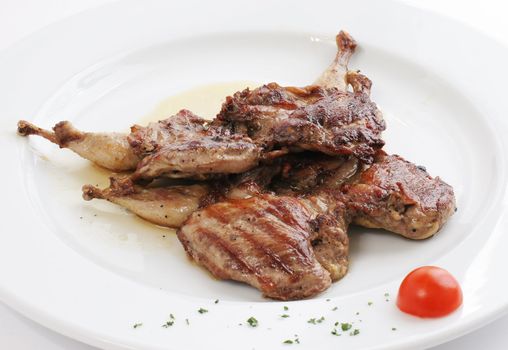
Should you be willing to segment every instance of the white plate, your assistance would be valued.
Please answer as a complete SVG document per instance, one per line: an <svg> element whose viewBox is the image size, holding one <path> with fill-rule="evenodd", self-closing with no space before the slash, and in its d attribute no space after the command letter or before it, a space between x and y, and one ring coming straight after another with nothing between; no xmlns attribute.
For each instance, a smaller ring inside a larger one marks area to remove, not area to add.
<svg viewBox="0 0 508 350"><path fill-rule="evenodd" d="M301 9L293 2L262 0L248 3L217 0L212 2L119 2L84 13L46 28L0 55L0 114L3 196L0 242L0 298L17 310L52 329L94 345L114 349L287 349L283 341L299 336L298 348L399 349L428 347L460 335L498 317L508 308L508 283L505 278L507 235L505 140L507 107L504 94L508 49L469 28L433 14L388 1L316 1ZM385 137L388 150L423 165L455 187L459 210L437 237L418 243L375 230L357 229L352 233L351 269L347 277L315 299L286 303L263 300L255 289L240 284L217 281L186 259L181 246L170 231L156 228L107 203L81 201L80 188L83 183L105 183L107 172L94 170L84 161L43 141L15 136L15 122L23 117L45 126L66 118L85 130L123 130L141 118L165 97L204 84L243 80L299 85L310 83L327 65L335 52L333 37L340 28L347 29L362 46L350 65L368 75L374 81L373 98L385 111L388 127ZM457 312L443 319L421 320L398 312L394 300L401 278L414 267L431 263L447 268L460 280L464 293L464 306ZM353 322L360 335L331 336L334 322ZM173 328L161 328L171 312L177 319ZM257 329L245 324L250 315L260 320ZM325 321L317 325L307 324L308 318L325 316ZM285 312L291 316L285 319L278 317ZM210 312L196 312L201 306ZM144 323L134 330L133 323Z"/></svg>

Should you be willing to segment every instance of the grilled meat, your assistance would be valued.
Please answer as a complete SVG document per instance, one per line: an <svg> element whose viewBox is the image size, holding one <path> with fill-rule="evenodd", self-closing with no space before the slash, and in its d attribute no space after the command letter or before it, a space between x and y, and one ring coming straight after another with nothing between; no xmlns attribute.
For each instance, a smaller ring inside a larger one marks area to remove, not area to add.
<svg viewBox="0 0 508 350"><path fill-rule="evenodd" d="M321 152L330 155L352 155L365 162L370 163L375 152L384 145L381 134L385 127L381 113L366 93L342 91L336 88L323 88L315 85L303 88L282 87L275 83L272 83L253 90L246 89L227 98L218 116L216 121L231 128L232 132L246 133L255 143L262 146L265 150L289 148L293 151L302 150Z"/></svg>
<svg viewBox="0 0 508 350"><path fill-rule="evenodd" d="M180 227L190 214L197 210L201 205L206 203L213 194L211 186L207 184L179 185L173 186L149 187L143 187L135 185L131 182L127 181L127 185L122 179L111 177L110 187L103 190L91 185L87 185L83 186L83 197L85 200L98 199L104 199L123 207L129 210L144 219L158 225L168 227Z"/></svg>
<svg viewBox="0 0 508 350"><path fill-rule="evenodd" d="M333 278L338 279L344 275L347 270L347 258L348 242L345 222L330 215L321 213L321 208L310 201L296 198L265 194L245 199L228 200L214 204L192 214L185 224L178 230L177 235L189 255L199 264L203 265L216 277L222 279L230 279L247 283L261 290L265 296L283 300L300 299L314 295L328 288ZM322 248L313 250L313 242Z"/></svg>
<svg viewBox="0 0 508 350"><path fill-rule="evenodd" d="M371 167L360 173L354 183L341 186L342 198L352 216L355 223L365 227L382 228L411 239L424 239L435 234L455 211L455 199L452 187L443 181L439 177L433 178L424 169L413 164L396 155L388 155L381 151L376 157L375 163Z"/></svg>

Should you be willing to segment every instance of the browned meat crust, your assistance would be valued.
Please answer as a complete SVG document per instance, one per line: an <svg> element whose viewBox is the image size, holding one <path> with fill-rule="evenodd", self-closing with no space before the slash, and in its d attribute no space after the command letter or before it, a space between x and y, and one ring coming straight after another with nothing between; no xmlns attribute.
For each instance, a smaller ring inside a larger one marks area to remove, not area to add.
<svg viewBox="0 0 508 350"><path fill-rule="evenodd" d="M341 91L335 88L324 89L318 86L311 86L303 88L282 87L274 82L251 91L247 89L228 97L217 117L217 121L226 126L236 133L246 133L256 143L268 150L285 147L322 152L329 155L352 155L368 163L372 161L375 152L383 146L384 142L381 138L381 133L386 127L381 113L366 93Z"/></svg>
<svg viewBox="0 0 508 350"><path fill-rule="evenodd" d="M214 204L194 213L178 231L178 237L189 255L199 264L203 265L216 277L222 279L230 279L248 283L262 291L264 295L275 299L288 300L305 298L316 294L328 288L332 279L328 267L336 278L342 277L347 269L347 236L344 228L330 216L326 217L318 212L313 205L293 197L274 196L266 194L245 199L230 200ZM326 248L323 242L334 241L333 252L329 252L331 245ZM313 248L313 240L317 249L316 253ZM317 254L321 252L321 261Z"/></svg>
<svg viewBox="0 0 508 350"><path fill-rule="evenodd" d="M143 157L158 151L165 146L199 139L208 136L206 124L209 122L188 110L184 109L173 116L161 121L149 123L146 127L135 125L131 128L131 132L127 138L134 151L138 156Z"/></svg>
<svg viewBox="0 0 508 350"><path fill-rule="evenodd" d="M354 218L354 222L365 227L382 228L402 235L412 239L424 239L436 233L454 212L455 208L455 199L452 187L447 184L438 177L432 178L424 169L413 164L396 155L387 155L383 152L379 152L373 165L361 173L356 183L342 186L343 198Z"/></svg>

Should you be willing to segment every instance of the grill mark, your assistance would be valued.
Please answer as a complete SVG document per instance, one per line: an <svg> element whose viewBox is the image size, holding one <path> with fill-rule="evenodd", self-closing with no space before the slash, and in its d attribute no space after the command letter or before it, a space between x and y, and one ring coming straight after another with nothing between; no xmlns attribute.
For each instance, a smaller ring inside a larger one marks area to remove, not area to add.
<svg viewBox="0 0 508 350"><path fill-rule="evenodd" d="M248 242L249 242L252 249L260 250L269 257L273 264L272 267L282 270L291 275L295 274L291 267L284 261L280 259L282 258L278 255L271 249L257 240L255 236L251 234L237 224L233 224L232 228L240 233L242 237ZM223 224L229 224L229 221L221 214L216 206L212 206L207 208L211 215ZM254 212L250 211L251 212L242 211L245 216L252 214L256 215L257 211ZM250 224L243 220L239 224ZM280 244L285 244L284 240L279 239Z"/></svg>
<svg viewBox="0 0 508 350"><path fill-rule="evenodd" d="M265 200L271 206L267 206L266 210L271 214L280 220L283 218L287 220L287 225L293 227L297 226L301 231L307 231L307 229L301 225L300 221L295 219L295 212L301 213L305 209L299 205L298 205L302 210L291 210L284 205L283 201L279 199L277 200L271 199L273 200ZM292 202L293 206L297 207L296 206L293 198L288 197L284 199ZM305 213L309 216L309 213ZM301 221L307 221L306 219Z"/></svg>
<svg viewBox="0 0 508 350"><path fill-rule="evenodd" d="M291 247L300 256L304 258L299 261L312 267L313 262L309 255L309 253L304 250L300 241L293 239L294 235L285 235L281 232L296 232L301 235L305 239L310 236L309 228L299 230L287 223L275 214L280 214L275 210L274 210L272 201L264 201L267 205L264 209L264 214L270 214L275 220L267 220L257 223L263 227L266 232L271 232L278 236L279 240L283 241Z"/></svg>
<svg viewBox="0 0 508 350"><path fill-rule="evenodd" d="M285 231L297 231L304 236L305 236L309 228L303 228L292 219L289 225L280 218L290 219L294 213L294 211L287 211L283 214L274 210L272 202L261 197L255 197L260 200L259 206L264 208L261 210L254 210L251 204L254 200L253 198L249 199L229 201L237 208L244 213L250 213L256 220L256 224L263 225L260 219L264 219L267 213L271 214L274 218L283 228L279 230L273 226L270 227L266 222L264 225L265 232L270 232L278 237L278 241L283 242L288 245L297 253L302 257L301 262L309 266L313 265L312 259L310 258L308 253L302 247L300 242L293 239L287 239L292 237L290 236L279 233ZM215 211L214 210L215 218L221 220L222 223L228 223L228 219L224 217L224 212ZM294 223L296 227L290 226ZM299 206L301 209L305 209L303 207ZM210 207L206 209L213 209ZM274 211L277 215L274 215Z"/></svg>
<svg viewBox="0 0 508 350"><path fill-rule="evenodd" d="M289 246L290 253L284 254L285 259L281 256L279 256L279 260L286 265L295 265L298 267L299 265L310 268L312 270L302 271L294 271L289 275L289 279L291 283L296 283L302 279L302 275L308 273L312 273L316 266L317 260L311 258L311 254L303 254L286 240L284 239L291 237L293 233L298 232L295 230L290 230L289 234L280 233L273 227L275 226L265 225L266 222L258 222L257 225L252 225L252 231L268 232L272 235L276 235L277 237L276 244L284 245ZM290 257L295 257L297 261L292 261Z"/></svg>
<svg viewBox="0 0 508 350"><path fill-rule="evenodd" d="M233 245L227 243L227 240L225 240L220 237L212 231L201 227L201 225L195 225L195 230L190 229L197 235L204 235L207 237L223 251L227 253L230 258L235 261L241 266L256 277L260 283L262 287L267 287L272 288L275 284L270 278L264 277L261 273L258 268L252 266L247 262L241 258L241 253L234 249ZM204 219L203 214L200 220Z"/></svg>
<svg viewBox="0 0 508 350"><path fill-rule="evenodd" d="M234 226L234 229L240 233L241 233L242 237L251 244L251 246L259 249L269 257L272 262L272 266L278 270L282 270L291 276L295 275L295 272L287 262L282 259L282 257L272 250L272 249L256 240L256 237L245 230L238 226ZM285 242L278 242L278 244L282 244ZM243 221L242 224L246 224Z"/></svg>

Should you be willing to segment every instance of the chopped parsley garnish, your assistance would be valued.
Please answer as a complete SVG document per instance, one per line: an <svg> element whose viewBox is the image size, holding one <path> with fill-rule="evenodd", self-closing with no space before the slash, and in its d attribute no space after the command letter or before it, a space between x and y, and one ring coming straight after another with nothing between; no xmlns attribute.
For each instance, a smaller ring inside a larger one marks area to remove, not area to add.
<svg viewBox="0 0 508 350"><path fill-rule="evenodd" d="M359 334L360 333L359 329L353 329L355 330L351 332L350 335L351 336L355 336Z"/></svg>
<svg viewBox="0 0 508 350"><path fill-rule="evenodd" d="M219 302L219 299L217 299L213 302L216 304L220 303Z"/></svg>
<svg viewBox="0 0 508 350"><path fill-rule="evenodd" d="M291 316L287 314L283 314L279 317L284 318L288 318Z"/></svg>
<svg viewBox="0 0 508 350"><path fill-rule="evenodd" d="M341 323L341 327L342 331L346 331L352 328L352 325L349 323Z"/></svg>
<svg viewBox="0 0 508 350"><path fill-rule="evenodd" d="M370 301L369 301L368 304L368 306L370 306L374 303Z"/></svg>
<svg viewBox="0 0 508 350"><path fill-rule="evenodd" d="M174 325L175 319L174 315L172 314L169 315L170 320L168 320L164 325L163 323L162 327L167 328Z"/></svg>
<svg viewBox="0 0 508 350"><path fill-rule="evenodd" d="M284 311L288 311L289 310L288 306L285 306L283 307Z"/></svg>
<svg viewBox="0 0 508 350"><path fill-rule="evenodd" d="M187 325L190 325L189 321L186 317L185 321Z"/></svg>
<svg viewBox="0 0 508 350"><path fill-rule="evenodd" d="M326 318L322 317L318 319L314 318L312 318L307 321L307 323L313 324L322 323L325 319Z"/></svg>
<svg viewBox="0 0 508 350"><path fill-rule="evenodd" d="M390 295L387 291L384 295L385 297L389 297Z"/></svg>
<svg viewBox="0 0 508 350"><path fill-rule="evenodd" d="M326 299L327 303L328 302L332 299Z"/></svg>
<svg viewBox="0 0 508 350"><path fill-rule="evenodd" d="M292 344L297 343L295 344L300 344L300 342L298 337L299 336L295 334L295 338L294 340L288 339L284 341L283 340L283 344Z"/></svg>
<svg viewBox="0 0 508 350"><path fill-rule="evenodd" d="M199 311L198 312L201 314L207 313L209 311L207 309L201 308L197 310Z"/></svg>
<svg viewBox="0 0 508 350"><path fill-rule="evenodd" d="M337 323L336 321L334 325L336 328L339 324L338 320Z"/></svg>
<svg viewBox="0 0 508 350"><path fill-rule="evenodd" d="M256 318L252 317L251 316L248 320L247 318L247 323L252 327L257 327L258 325L258 320Z"/></svg>
<svg viewBox="0 0 508 350"><path fill-rule="evenodd" d="M332 335L337 336L341 336L341 335L337 330L335 327L331 332Z"/></svg>
<svg viewBox="0 0 508 350"><path fill-rule="evenodd" d="M169 328L169 327L174 325L174 321L172 320L167 321L165 324L162 325L163 328Z"/></svg>
<svg viewBox="0 0 508 350"><path fill-rule="evenodd" d="M361 313L357 312L356 311L356 315L359 315Z"/></svg>
<svg viewBox="0 0 508 350"><path fill-rule="evenodd" d="M336 305L332 310L332 311L336 311L338 308Z"/></svg>
<svg viewBox="0 0 508 350"><path fill-rule="evenodd" d="M135 329L142 326L144 324L142 323L135 323L133 326L134 330Z"/></svg>
<svg viewBox="0 0 508 350"><path fill-rule="evenodd" d="M397 329L398 328L392 327L392 331L396 331Z"/></svg>

